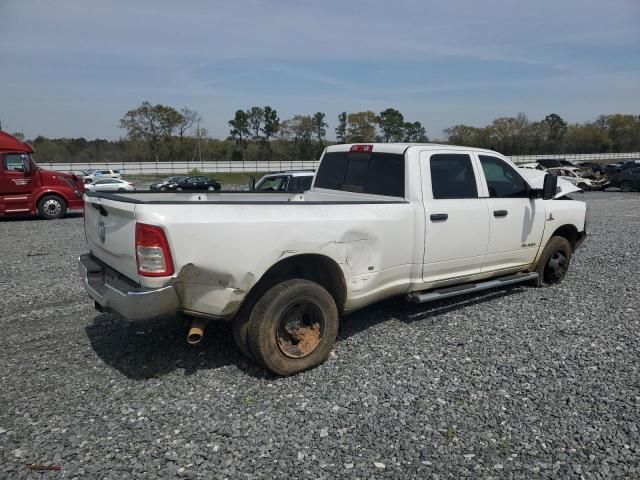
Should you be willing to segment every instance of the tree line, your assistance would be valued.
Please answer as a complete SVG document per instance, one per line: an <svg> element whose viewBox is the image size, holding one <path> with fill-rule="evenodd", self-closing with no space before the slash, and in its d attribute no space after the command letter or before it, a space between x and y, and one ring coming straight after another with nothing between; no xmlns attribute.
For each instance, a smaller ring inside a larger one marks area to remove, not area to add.
<svg viewBox="0 0 640 480"><path fill-rule="evenodd" d="M401 112L393 108L388 108L378 113L372 111L340 112L335 129L335 141L326 139L328 126L325 113L301 114L282 120L272 106L254 106L244 110L238 110L228 122L229 133L226 139L211 138L205 128L201 127L202 117L197 111L184 107L180 109L161 104L153 105L146 101L137 107L126 112L119 121L119 125L126 133L125 137L115 141L101 139L67 138L51 139L39 136L29 141L37 151L37 158L44 162L162 161L275 160L310 160L318 158L326 146L335 143L386 142L428 142L427 132L420 122L406 120ZM498 150L505 155L559 153L595 153L640 151L640 116L617 114L600 116L593 122L569 124L557 114L550 114L540 121L530 121L523 112L513 117L500 117L483 127L460 124L444 129L445 138L439 142Z"/></svg>
<svg viewBox="0 0 640 480"><path fill-rule="evenodd" d="M492 149L507 155L578 153L601 153L636 152L640 151L640 116L619 114L601 115L593 122L569 124L557 114L549 114L541 121L530 121L524 113L520 113L515 117L499 117L490 124L483 127L477 127L461 124L446 128L445 134L449 143L454 144Z"/></svg>

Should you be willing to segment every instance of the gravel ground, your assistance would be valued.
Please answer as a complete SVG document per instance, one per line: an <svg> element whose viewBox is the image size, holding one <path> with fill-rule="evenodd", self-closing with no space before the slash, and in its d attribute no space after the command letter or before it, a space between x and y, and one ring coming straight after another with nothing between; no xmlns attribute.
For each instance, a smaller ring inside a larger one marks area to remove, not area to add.
<svg viewBox="0 0 640 480"><path fill-rule="evenodd" d="M292 378L274 378L245 360L236 350L227 324L210 326L203 347L187 346L183 321L175 317L138 325L130 325L109 314L98 314L83 292L75 267L76 257L86 249L81 217L57 221L13 220L0 222L2 249L0 265L0 478L337 478L540 478L640 478L640 371L640 194L597 192L580 195L589 202L589 239L576 255L569 276L562 285L544 290L522 287L425 306L411 306L398 299L384 302L343 319L339 340L327 364ZM24 467L29 464L61 467L60 471L35 472Z"/></svg>

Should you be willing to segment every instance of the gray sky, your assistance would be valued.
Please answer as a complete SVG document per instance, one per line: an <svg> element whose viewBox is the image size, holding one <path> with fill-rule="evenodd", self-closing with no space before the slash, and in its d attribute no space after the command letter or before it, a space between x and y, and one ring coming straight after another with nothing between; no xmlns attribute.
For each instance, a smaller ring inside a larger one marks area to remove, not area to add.
<svg viewBox="0 0 640 480"><path fill-rule="evenodd" d="M603 113L640 113L640 0L481 0L309 1L305 0L161 1L0 0L0 57L3 63L0 78L0 117L6 130L53 137L117 138L124 133L117 124L124 113L145 100L198 110L212 136L225 137L228 133L227 122L238 108L272 105L283 119L299 114L327 113L332 137L338 112L398 108L409 121L421 121L432 138L442 137L442 129L457 122L481 126L500 116L512 116L521 110L534 120L554 111L569 121L588 121Z"/></svg>

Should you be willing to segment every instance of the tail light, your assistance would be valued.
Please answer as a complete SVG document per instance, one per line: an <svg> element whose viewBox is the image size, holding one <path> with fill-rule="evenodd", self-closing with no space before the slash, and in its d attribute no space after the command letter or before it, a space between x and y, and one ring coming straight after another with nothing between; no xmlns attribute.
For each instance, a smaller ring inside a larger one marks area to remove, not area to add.
<svg viewBox="0 0 640 480"><path fill-rule="evenodd" d="M174 272L174 268L170 249L165 232L161 227L140 223L136 223L135 241L138 272L141 276L152 277L172 276Z"/></svg>

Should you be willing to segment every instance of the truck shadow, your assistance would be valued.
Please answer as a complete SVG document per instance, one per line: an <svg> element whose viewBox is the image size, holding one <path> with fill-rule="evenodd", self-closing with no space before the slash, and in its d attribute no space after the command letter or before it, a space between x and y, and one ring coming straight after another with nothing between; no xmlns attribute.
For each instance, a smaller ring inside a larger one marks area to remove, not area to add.
<svg viewBox="0 0 640 480"><path fill-rule="evenodd" d="M2 217L0 221L8 223L10 222L33 221L49 222L53 222L71 218L79 218L83 217L83 212L74 212L66 214L64 218L53 220L45 220L41 218L37 215L25 214L14 215Z"/></svg>
<svg viewBox="0 0 640 480"><path fill-rule="evenodd" d="M230 324L226 322L209 322L202 344L195 346L187 345L186 336L189 320L178 315L164 317L148 322L132 323L110 314L98 314L92 323L85 328L92 347L101 360L127 377L133 379L141 380L161 377L176 370L183 370L185 375L191 375L200 370L216 369L230 365L234 365L247 375L258 378L276 378L242 355L234 343ZM514 287L489 293L461 296L453 299L423 304L411 304L400 298L383 301L342 318L337 344L371 327L390 320L399 320L404 323L421 322L431 322L437 329L437 322L448 312L506 297L519 292L520 288Z"/></svg>

